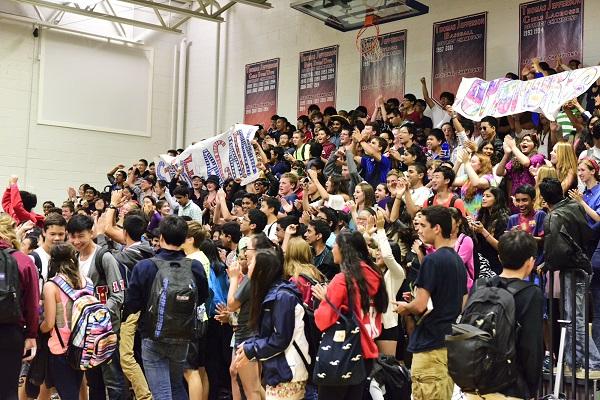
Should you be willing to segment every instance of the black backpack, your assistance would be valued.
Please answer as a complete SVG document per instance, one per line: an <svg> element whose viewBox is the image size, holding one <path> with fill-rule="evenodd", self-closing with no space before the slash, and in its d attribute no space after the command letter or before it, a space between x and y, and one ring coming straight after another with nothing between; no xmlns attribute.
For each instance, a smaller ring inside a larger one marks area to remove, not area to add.
<svg viewBox="0 0 600 400"><path fill-rule="evenodd" d="M19 273L17 261L10 255L17 250L12 249L0 250L0 324L19 324L21 315L20 300L21 297Z"/></svg>
<svg viewBox="0 0 600 400"><path fill-rule="evenodd" d="M454 207L455 202L460 198L454 193L452 193L452 195L449 206L450 208L453 207ZM427 199L427 206L429 207L433 205L435 197L435 194L434 194Z"/></svg>
<svg viewBox="0 0 600 400"><path fill-rule="evenodd" d="M99 275L99 283L102 284L108 285L106 274L103 263L103 258L106 253L112 254L110 250L104 247L99 247L96 252L94 261L95 267ZM118 265L122 280L122 289L126 289L129 281L130 273L129 269L117 260L115 259Z"/></svg>
<svg viewBox="0 0 600 400"><path fill-rule="evenodd" d="M151 259L157 267L157 272L154 279L148 303L148 314L150 330L150 337L157 342L170 343L188 343L196 334L198 328L197 317L198 296L196 282L191 269L192 260L185 258L170 261L153 257Z"/></svg>
<svg viewBox="0 0 600 400"><path fill-rule="evenodd" d="M520 291L532 285L522 280L512 282L508 285L498 277L487 280L482 278L476 281L476 289L470 296L460 319L460 323L452 326L452 334L446 336L449 374L457 385L466 393L476 393L482 395L496 392L515 384L519 372L516 362L516 345L519 327L516 318L514 296Z"/></svg>

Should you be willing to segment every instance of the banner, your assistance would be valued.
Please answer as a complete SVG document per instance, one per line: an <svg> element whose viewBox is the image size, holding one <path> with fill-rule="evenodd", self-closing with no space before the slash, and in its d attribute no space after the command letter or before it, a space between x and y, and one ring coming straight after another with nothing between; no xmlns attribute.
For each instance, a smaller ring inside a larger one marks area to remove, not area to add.
<svg viewBox="0 0 600 400"><path fill-rule="evenodd" d="M279 58L278 58L245 65L245 102L244 123L252 125L255 124L261 124L265 127L269 126L271 116L277 113L278 80L279 78Z"/></svg>
<svg viewBox="0 0 600 400"><path fill-rule="evenodd" d="M485 78L486 53L486 13L482 13L435 23L433 27L433 38L432 97L437 99L444 90L455 94L463 77L472 77Z"/></svg>
<svg viewBox="0 0 600 400"><path fill-rule="evenodd" d="M336 88L337 72L338 50L339 46L335 45L314 50L306 51L300 53L299 62L299 78L298 101L298 115L306 114L308 107L312 104L317 104L322 111L327 107L331 106L336 107Z"/></svg>
<svg viewBox="0 0 600 400"><path fill-rule="evenodd" d="M191 179L194 175L206 178L210 174L219 176L221 183L227 178L242 179L242 186L257 179L259 174L255 152L252 145L252 141L258 128L253 125L236 124L220 135L204 140L188 147L177 157L171 157L167 155L162 155L155 161L157 178L169 182L175 175L178 169L182 169L181 177L191 185Z"/></svg>
<svg viewBox="0 0 600 400"><path fill-rule="evenodd" d="M525 65L531 65L532 59L538 57L541 61L545 61L554 69L557 60L560 56L567 65L570 59L583 60L583 0L569 0L565 1L547 0L539 0L520 5L520 34L519 57L519 74Z"/></svg>
<svg viewBox="0 0 600 400"><path fill-rule="evenodd" d="M486 116L498 117L520 113L527 111L543 113L549 120L553 120L563 104L585 92L594 82L600 78L600 67L596 66L568 71L546 77L525 81L503 78L487 81L476 78L463 78L453 106L454 110L469 119L479 121Z"/></svg>
<svg viewBox="0 0 600 400"><path fill-rule="evenodd" d="M374 107L375 100L380 94L384 96L384 101L389 98L395 98L402 100L404 95L405 77L406 30L402 30L381 35L379 43L384 55L381 61L371 62L361 59L360 80L360 104L366 107L371 112ZM364 47L364 38L360 45Z"/></svg>

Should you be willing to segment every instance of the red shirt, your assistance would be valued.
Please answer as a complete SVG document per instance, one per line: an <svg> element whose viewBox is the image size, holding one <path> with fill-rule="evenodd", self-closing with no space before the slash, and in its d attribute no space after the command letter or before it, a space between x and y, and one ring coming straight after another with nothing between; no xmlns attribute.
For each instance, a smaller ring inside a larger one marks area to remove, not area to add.
<svg viewBox="0 0 600 400"><path fill-rule="evenodd" d="M380 335L382 330L381 313L376 312L373 308L367 313L363 313L361 306L361 299L359 289L355 283L354 306L354 310L357 314L360 322L361 338L363 357L371 359L378 357L378 350L376 345L374 339ZM337 273L328 286L326 295L329 300L340 312L344 313L348 311L348 300L346 282L344 273ZM324 331L334 325L338 319L338 315L327 301L323 300L315 312L315 322L320 331ZM365 278L369 297L373 298L377 292L383 280L382 276L365 263L361 261L361 268Z"/></svg>
<svg viewBox="0 0 600 400"><path fill-rule="evenodd" d="M2 204L4 211L10 215L17 223L18 225L29 220L36 224L38 227L43 228L44 220L44 216L31 211L31 212L24 209L22 199L17 184L13 184L5 190L2 200Z"/></svg>
<svg viewBox="0 0 600 400"><path fill-rule="evenodd" d="M461 198L456 198L454 202L453 207L460 210L463 216L467 216L468 214L465 210L464 203ZM452 198L454 195L449 196L447 201L443 203L438 202L438 197L437 193L434 197L433 201L432 206L434 205L446 207L450 207L451 201L452 203ZM423 208L427 208L429 206L428 201L429 203L429 199L428 199L423 203Z"/></svg>

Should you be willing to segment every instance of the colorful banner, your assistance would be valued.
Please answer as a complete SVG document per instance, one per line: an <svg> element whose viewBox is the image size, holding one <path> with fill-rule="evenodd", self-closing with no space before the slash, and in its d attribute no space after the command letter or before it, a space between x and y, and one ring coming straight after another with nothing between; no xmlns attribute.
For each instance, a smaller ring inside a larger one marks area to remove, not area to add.
<svg viewBox="0 0 600 400"><path fill-rule="evenodd" d="M486 116L498 117L520 113L527 111L543 113L548 119L553 120L563 104L582 94L595 82L600 78L600 67L596 66L568 71L541 78L525 81L503 78L487 81L476 78L463 78L453 106L454 110L469 119L479 121Z"/></svg>
<svg viewBox="0 0 600 400"><path fill-rule="evenodd" d="M545 61L554 69L559 56L566 65L572 59L583 60L583 0L539 0L520 5L520 34L519 57L519 74L525 65L531 65L533 58L538 57L541 61Z"/></svg>
<svg viewBox="0 0 600 400"><path fill-rule="evenodd" d="M335 45L314 50L306 51L300 53L299 62L299 78L298 101L298 115L306 114L308 107L312 104L317 104L322 111L327 107L336 105L336 88L337 72L338 50L339 46Z"/></svg>
<svg viewBox="0 0 600 400"><path fill-rule="evenodd" d="M167 155L162 155L155 161L157 177L168 182L174 177L178 169L182 169L181 177L190 184L193 176L207 177L209 175L218 175L222 183L227 178L242 179L242 186L257 179L259 174L256 156L252 144L257 127L253 125L236 124L224 133L189 146L177 157L171 157Z"/></svg>
<svg viewBox="0 0 600 400"><path fill-rule="evenodd" d="M379 61L371 62L361 58L360 81L360 104L366 107L370 111L373 109L376 99L379 95L383 95L384 100L390 98L395 98L402 100L404 95L405 77L406 37L407 35L406 30L402 30L381 35L379 43L384 57ZM364 47L364 38L360 45Z"/></svg>
<svg viewBox="0 0 600 400"><path fill-rule="evenodd" d="M278 90L279 70L280 60L278 58L245 65L245 101L244 124L261 124L267 128L269 125L271 116L277 113L277 102Z"/></svg>
<svg viewBox="0 0 600 400"><path fill-rule="evenodd" d="M463 77L472 77L485 78L486 53L486 28L487 12L435 23L433 27L433 41L432 94L433 98L437 99L444 90L455 94Z"/></svg>

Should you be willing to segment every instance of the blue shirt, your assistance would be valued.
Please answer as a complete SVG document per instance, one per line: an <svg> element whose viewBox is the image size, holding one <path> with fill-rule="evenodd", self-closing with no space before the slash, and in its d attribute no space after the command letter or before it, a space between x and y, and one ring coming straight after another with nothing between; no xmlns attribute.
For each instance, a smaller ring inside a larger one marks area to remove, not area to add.
<svg viewBox="0 0 600 400"><path fill-rule="evenodd" d="M381 161L377 161L373 158L366 156L362 156L361 161L362 175L365 180L375 189L378 184L382 183L386 183L387 175L391 168L391 163L390 159L386 156L381 155ZM378 165L379 167L379 176L375 175Z"/></svg>
<svg viewBox="0 0 600 400"><path fill-rule="evenodd" d="M590 189L585 189L583 193L583 199L587 205L598 213L600 213L600 184L596 184L595 186ZM590 227L594 226L595 222L590 216L586 214L586 219Z"/></svg>

